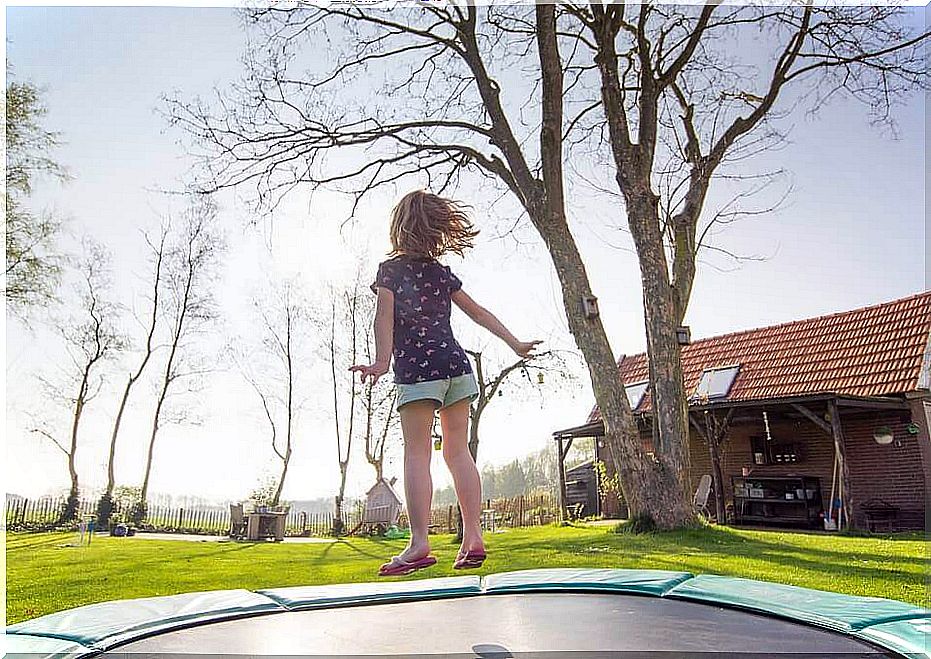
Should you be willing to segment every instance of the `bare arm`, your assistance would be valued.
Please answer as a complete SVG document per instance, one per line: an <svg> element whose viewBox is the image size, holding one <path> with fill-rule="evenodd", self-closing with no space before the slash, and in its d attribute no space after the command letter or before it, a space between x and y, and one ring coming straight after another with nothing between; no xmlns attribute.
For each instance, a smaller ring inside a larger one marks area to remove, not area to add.
<svg viewBox="0 0 931 659"><path fill-rule="evenodd" d="M378 290L374 326L376 349L376 364L384 364L387 370L392 354L394 313L393 292L389 289L379 286Z"/></svg>
<svg viewBox="0 0 931 659"><path fill-rule="evenodd" d="M542 341L522 342L515 337L494 314L480 305L461 289L451 293L451 300L472 320L477 324L483 327L502 340L521 357L528 357L533 348Z"/></svg>
<svg viewBox="0 0 931 659"><path fill-rule="evenodd" d="M377 297L374 327L376 350L376 359L371 365L354 365L348 370L360 372L362 381L370 377L373 384L388 371L392 354L394 314L393 291L380 285L377 289Z"/></svg>

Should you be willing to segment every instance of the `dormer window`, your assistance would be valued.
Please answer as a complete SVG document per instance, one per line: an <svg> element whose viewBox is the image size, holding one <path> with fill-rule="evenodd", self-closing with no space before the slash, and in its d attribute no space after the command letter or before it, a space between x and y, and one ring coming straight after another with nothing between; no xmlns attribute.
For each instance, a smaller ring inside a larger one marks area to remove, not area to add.
<svg viewBox="0 0 931 659"><path fill-rule="evenodd" d="M641 403L648 387L648 381L644 381L632 384L625 386L626 393L630 404L631 410L636 410Z"/></svg>
<svg viewBox="0 0 931 659"><path fill-rule="evenodd" d="M739 365L734 365L705 369L700 378L693 397L697 399L706 398L711 399L722 398L727 396L736 377L740 369Z"/></svg>

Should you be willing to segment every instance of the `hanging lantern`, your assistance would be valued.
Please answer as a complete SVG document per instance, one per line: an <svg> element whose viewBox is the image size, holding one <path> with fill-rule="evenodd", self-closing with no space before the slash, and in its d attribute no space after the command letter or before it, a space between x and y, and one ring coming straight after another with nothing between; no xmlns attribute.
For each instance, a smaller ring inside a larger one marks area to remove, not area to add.
<svg viewBox="0 0 931 659"><path fill-rule="evenodd" d="M537 375L537 383L541 385L544 384L544 373L540 370Z"/></svg>
<svg viewBox="0 0 931 659"><path fill-rule="evenodd" d="M433 443L434 449L438 451L441 450L442 446L442 438L435 438Z"/></svg>

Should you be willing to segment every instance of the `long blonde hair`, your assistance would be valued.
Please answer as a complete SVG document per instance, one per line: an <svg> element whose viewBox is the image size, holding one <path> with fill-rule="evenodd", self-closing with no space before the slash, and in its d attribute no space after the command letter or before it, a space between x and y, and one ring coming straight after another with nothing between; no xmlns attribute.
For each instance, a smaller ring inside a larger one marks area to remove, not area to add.
<svg viewBox="0 0 931 659"><path fill-rule="evenodd" d="M391 256L403 254L436 258L447 252L452 252L462 256L465 249L473 247L473 241L479 232L474 228L465 211L468 206L457 201L440 197L425 190L415 190L405 195L391 211L390 237L392 246Z"/></svg>

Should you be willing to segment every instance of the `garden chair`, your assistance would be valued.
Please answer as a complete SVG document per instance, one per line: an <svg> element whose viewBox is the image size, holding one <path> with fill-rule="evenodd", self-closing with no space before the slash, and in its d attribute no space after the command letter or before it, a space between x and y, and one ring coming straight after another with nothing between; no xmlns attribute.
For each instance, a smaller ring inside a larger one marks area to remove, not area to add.
<svg viewBox="0 0 931 659"><path fill-rule="evenodd" d="M245 517L242 503L237 504L230 504L230 526L229 537L233 539L245 539L247 532L247 523Z"/></svg>
<svg viewBox="0 0 931 659"><path fill-rule="evenodd" d="M710 518L711 514L708 505L708 501L712 484L712 477L705 473L700 480L697 489L693 498L693 505L696 510L706 518Z"/></svg>

